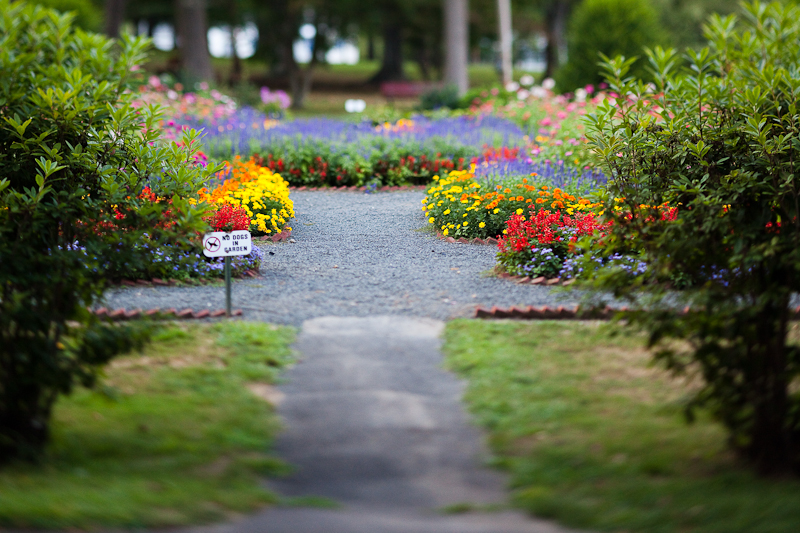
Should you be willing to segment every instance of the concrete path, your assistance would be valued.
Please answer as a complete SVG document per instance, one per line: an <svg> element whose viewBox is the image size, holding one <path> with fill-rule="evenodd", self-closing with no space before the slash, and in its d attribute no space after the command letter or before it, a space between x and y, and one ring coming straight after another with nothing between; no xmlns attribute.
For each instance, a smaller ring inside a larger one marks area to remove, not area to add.
<svg viewBox="0 0 800 533"><path fill-rule="evenodd" d="M443 369L439 336L445 324L435 319L378 316L365 318L322 317L306 321L295 345L303 359L285 374L285 383L279 387L284 396L277 409L285 422L285 430L276 442L279 455L297 468L293 475L269 484L285 497L318 496L338 502L338 509L292 508L270 509L235 523L200 529L222 533L268 532L273 533L412 533L500 533L509 532L554 533L567 531L511 510L453 515L440 512L444 506L467 503L476 507L503 506L508 499L501 474L483 465L489 454L477 429L472 426L460 402L465 385Z"/></svg>

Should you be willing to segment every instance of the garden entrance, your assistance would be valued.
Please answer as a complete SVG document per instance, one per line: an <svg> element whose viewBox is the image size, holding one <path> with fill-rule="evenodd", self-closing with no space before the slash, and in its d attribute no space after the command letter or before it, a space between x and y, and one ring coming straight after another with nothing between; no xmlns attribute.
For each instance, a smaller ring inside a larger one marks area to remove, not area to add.
<svg viewBox="0 0 800 533"><path fill-rule="evenodd" d="M511 511L498 512L506 499L502 476L483 465L489 456L478 431L471 426L460 402L464 385L441 368L440 335L446 319L473 314L476 306L549 305L560 302L551 288L518 284L485 275L495 264L496 247L446 242L425 229L427 222L420 208L422 191L381 192L372 194L328 191L294 191L293 242L263 244L264 257L259 278L235 280L233 288L234 306L243 310L243 318L302 327L296 345L301 361L286 373L284 383L278 387L278 411L286 425L276 444L280 456L296 468L294 475L273 484L278 493L293 498L321 497L345 506L339 510L284 508L268 510L248 518L239 528L269 524L269 531L339 532L366 531L555 532L557 528ZM185 287L120 288L110 292L106 306L128 308L219 308L224 294L219 286ZM439 511L463 508L471 513L444 515Z"/></svg>

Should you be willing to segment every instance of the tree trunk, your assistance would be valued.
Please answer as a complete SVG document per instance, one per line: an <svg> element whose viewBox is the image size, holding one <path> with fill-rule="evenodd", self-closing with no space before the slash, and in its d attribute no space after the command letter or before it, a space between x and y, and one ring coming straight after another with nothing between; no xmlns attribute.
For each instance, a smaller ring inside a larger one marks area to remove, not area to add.
<svg viewBox="0 0 800 533"><path fill-rule="evenodd" d="M792 441L794 429L788 423L788 394L786 342L787 338L789 298L785 301L769 307L762 312L762 319L757 321L760 341L758 345L751 348L749 356L756 374L752 389L752 404L754 408L754 422L751 432L751 438L747 453L754 462L759 474L766 476L785 476L791 474L794 466L795 449L799 444ZM778 332L774 327L778 315Z"/></svg>
<svg viewBox="0 0 800 533"><path fill-rule="evenodd" d="M297 65L290 73L290 87L292 94L292 109L301 109L304 107L306 98L310 92L312 86L313 76L312 66L310 63L307 67L302 68Z"/></svg>
<svg viewBox="0 0 800 533"><path fill-rule="evenodd" d="M387 9L383 26L384 49L381 69L371 78L370 82L377 82L399 80L404 79L403 66L403 56L402 52L403 44L403 29L398 15L394 14L394 10Z"/></svg>
<svg viewBox="0 0 800 533"><path fill-rule="evenodd" d="M207 43L207 23L206 4L204 0L176 0L176 18L182 69L189 86L198 81L213 81L213 73Z"/></svg>
<svg viewBox="0 0 800 533"><path fill-rule="evenodd" d="M28 384L19 384L20 378L16 377L16 382L11 386L5 388L0 405L4 406L0 411L0 465L13 459L32 460L38 457L49 440L49 421L53 400L46 398L43 390L39 386ZM13 372L2 372L6 376L13 375Z"/></svg>
<svg viewBox="0 0 800 533"><path fill-rule="evenodd" d="M238 31L234 25L231 25L230 30L231 49L232 57L232 66L229 78L229 84L232 86L239 84L242 80L242 62L237 53L236 44Z"/></svg>
<svg viewBox="0 0 800 533"><path fill-rule="evenodd" d="M566 62L566 29L570 8L570 4L569 0L555 0L550 6L546 13L545 19L547 43L545 50L545 58L546 64L545 73L545 77L552 77L560 65Z"/></svg>
<svg viewBox="0 0 800 533"><path fill-rule="evenodd" d="M444 38L445 61L444 68L444 81L457 87L459 96L467 92L469 83L467 67L468 55L468 0L443 0Z"/></svg>
<svg viewBox="0 0 800 533"><path fill-rule="evenodd" d="M370 28L367 35L367 60L374 61L376 57L375 48L375 37L373 32L371 28Z"/></svg>
<svg viewBox="0 0 800 533"><path fill-rule="evenodd" d="M105 0L104 10L105 26L105 32L107 36L114 38L118 38L120 34L120 28L124 20L127 1L125 0Z"/></svg>
<svg viewBox="0 0 800 533"><path fill-rule="evenodd" d="M497 0L500 44L501 68L501 79L504 87L513 81L512 60L512 36L511 9L510 0Z"/></svg>
<svg viewBox="0 0 800 533"><path fill-rule="evenodd" d="M293 33L287 31L284 35L282 50L283 61L287 68L288 72L290 89L292 100L291 109L302 109L305 104L305 100L311 90L313 77L313 71L318 61L317 44L315 41L311 59L308 65L304 67L297 63L294 57L293 42L294 44ZM322 39L319 34L315 39Z"/></svg>

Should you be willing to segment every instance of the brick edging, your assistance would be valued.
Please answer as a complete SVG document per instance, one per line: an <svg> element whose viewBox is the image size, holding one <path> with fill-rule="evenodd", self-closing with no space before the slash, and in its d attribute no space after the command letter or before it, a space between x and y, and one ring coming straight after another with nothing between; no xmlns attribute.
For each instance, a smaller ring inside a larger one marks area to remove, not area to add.
<svg viewBox="0 0 800 533"><path fill-rule="evenodd" d="M462 237L456 239L452 237L443 235L441 232L437 232L436 236L440 239L446 241L450 243L473 244L488 245L496 246L498 243L497 239L491 237L487 237L486 239L477 238L469 239Z"/></svg>
<svg viewBox="0 0 800 533"><path fill-rule="evenodd" d="M254 240L267 241L271 241L274 243L283 241L287 240L291 237L292 229L284 229L282 232L274 235L266 235L258 237L254 237Z"/></svg>
<svg viewBox="0 0 800 533"><path fill-rule="evenodd" d="M224 309L219 309L211 311L206 309L198 311L194 311L189 308L179 311L174 308L161 309L157 308L145 310L140 309L126 310L122 308L112 310L102 307L94 310L89 309L90 312L101 318L105 317L114 320L126 320L146 317L160 319L194 319L224 317L226 313ZM232 310L232 316L242 316L244 312L240 309Z"/></svg>
<svg viewBox="0 0 800 533"><path fill-rule="evenodd" d="M609 320L618 312L624 312L632 310L627 306L616 308L607 306L601 309L597 308L591 308L583 309L579 306L568 308L561 306L555 308L546 306L540 307L527 306L521 307L499 308L493 305L490 310L479 306L475 309L474 318L501 319L505 318L534 320L539 319L586 320ZM680 315L687 315L692 311L688 306L676 312ZM800 319L800 305L793 310L793 319Z"/></svg>
<svg viewBox="0 0 800 533"><path fill-rule="evenodd" d="M578 306L571 308L566 308L562 306L554 307L545 306L541 307L535 307L531 306L521 307L499 308L493 305L490 310L479 306L475 309L474 318L504 318L527 319L596 319L607 320L613 317L618 310L608 307L601 309L591 309L583 310ZM623 311L628 310L627 306L619 309L619 311Z"/></svg>
<svg viewBox="0 0 800 533"><path fill-rule="evenodd" d="M343 186L339 187L333 186L299 186L301 187L290 186L290 192L299 191L318 191L341 192L367 192L370 187L364 186ZM407 191L427 190L431 185L412 185L410 186L385 186L377 187L371 191L374 192L384 192Z"/></svg>

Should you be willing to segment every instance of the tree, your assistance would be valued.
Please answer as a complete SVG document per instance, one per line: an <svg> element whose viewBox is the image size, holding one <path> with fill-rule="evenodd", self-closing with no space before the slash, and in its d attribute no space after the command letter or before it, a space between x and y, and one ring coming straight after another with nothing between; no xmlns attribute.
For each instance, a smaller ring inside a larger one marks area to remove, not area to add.
<svg viewBox="0 0 800 533"><path fill-rule="evenodd" d="M513 73L512 68L512 43L511 10L511 4L510 0L497 0L498 12L499 30L501 74L501 81L504 86L512 82Z"/></svg>
<svg viewBox="0 0 800 533"><path fill-rule="evenodd" d="M200 81L212 81L214 76L211 64L207 39L208 26L205 0L175 0L175 10L178 45L181 56L181 64L184 76L189 83Z"/></svg>
<svg viewBox="0 0 800 533"><path fill-rule="evenodd" d="M446 83L452 84L457 87L459 96L463 95L468 89L467 59L468 51L468 0L443 0L444 20L444 31L445 59L444 79Z"/></svg>
<svg viewBox="0 0 800 533"><path fill-rule="evenodd" d="M127 4L127 0L105 0L104 6L105 28L105 34L110 37L115 38L119 37L120 29L124 20Z"/></svg>
<svg viewBox="0 0 800 533"><path fill-rule="evenodd" d="M545 52L545 77L552 78L559 67L565 60L562 56L564 51L567 50L567 23L573 4L572 0L546 0L546 4L544 8L545 16L545 30L547 42Z"/></svg>
<svg viewBox="0 0 800 533"><path fill-rule="evenodd" d="M406 24L406 17L402 6L393 0L382 4L381 17L382 21L381 25L383 40L383 54L381 68L371 79L372 82L379 82L404 79L403 64L404 57L403 52L404 32Z"/></svg>
<svg viewBox="0 0 800 533"><path fill-rule="evenodd" d="M612 57L618 55L632 57L642 55L643 47L663 44L667 37L660 29L657 13L647 0L584 0L575 10L570 21L569 32L569 60L556 74L556 80L561 91L570 91L588 84L597 84L603 80L598 63L600 59L599 53ZM632 65L632 74L642 78L646 75L644 61L638 61Z"/></svg>
<svg viewBox="0 0 800 533"><path fill-rule="evenodd" d="M626 315L649 332L651 345L661 347L656 357L676 373L694 372L704 380L689 406L689 415L698 407L707 407L729 430L731 446L765 475L800 474L800 348L788 339L791 295L800 291L800 183L797 166L800 156L800 77L796 76L800 57L800 9L796 5L746 3L742 18L712 16L706 27L708 46L698 51L688 50L684 69L675 50L648 50L655 83L652 87L627 75L632 60L619 57L605 63L610 89L621 96L600 106L588 123L587 136L610 176L606 213L614 223L599 252L609 265L594 274L594 287L635 303L641 310ZM616 254L633 255L647 268L631 271L612 259ZM689 341L686 351L674 343L662 343L674 339Z"/></svg>

